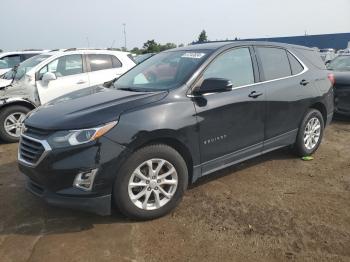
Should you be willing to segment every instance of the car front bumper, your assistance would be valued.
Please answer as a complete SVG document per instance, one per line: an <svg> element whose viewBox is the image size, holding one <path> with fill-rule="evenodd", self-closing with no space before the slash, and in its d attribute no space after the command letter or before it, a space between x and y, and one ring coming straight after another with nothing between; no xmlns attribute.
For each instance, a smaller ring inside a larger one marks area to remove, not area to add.
<svg viewBox="0 0 350 262"><path fill-rule="evenodd" d="M126 149L123 146L103 137L94 143L81 146L62 149L51 149L37 165L31 166L19 159L19 169L22 174L26 176L26 187L29 191L45 200L48 204L63 207L82 210L95 213L101 215L111 215L112 191L119 164L119 158ZM73 185L76 177L79 173L88 171L91 170L98 170L94 178L91 190L83 190Z"/></svg>
<svg viewBox="0 0 350 262"><path fill-rule="evenodd" d="M41 186L33 181L28 177L27 178L26 185L26 189L35 195L41 198L50 205L66 208L74 209L91 212L100 215L105 216L111 214L111 194L103 195L104 196L90 197L64 196L51 192Z"/></svg>

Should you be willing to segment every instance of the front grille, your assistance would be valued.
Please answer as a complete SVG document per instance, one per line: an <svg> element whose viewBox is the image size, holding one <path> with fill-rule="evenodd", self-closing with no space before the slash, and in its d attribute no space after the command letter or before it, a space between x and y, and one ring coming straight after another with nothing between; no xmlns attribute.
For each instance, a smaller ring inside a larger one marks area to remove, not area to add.
<svg viewBox="0 0 350 262"><path fill-rule="evenodd" d="M42 142L38 141L26 136L22 136L21 139L19 146L19 159L22 160L28 164L30 164L34 165L38 163L45 151L45 147L43 146Z"/></svg>

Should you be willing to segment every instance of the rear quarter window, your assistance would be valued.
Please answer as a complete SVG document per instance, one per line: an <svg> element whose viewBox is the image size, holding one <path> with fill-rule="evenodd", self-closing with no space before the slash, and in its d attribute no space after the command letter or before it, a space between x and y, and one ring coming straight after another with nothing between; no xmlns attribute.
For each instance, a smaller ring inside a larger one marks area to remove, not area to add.
<svg viewBox="0 0 350 262"><path fill-rule="evenodd" d="M312 50L297 48L296 51L302 55L306 60L314 66L320 69L326 69L325 64L321 57L320 53L316 50Z"/></svg>
<svg viewBox="0 0 350 262"><path fill-rule="evenodd" d="M292 54L288 52L288 57L291 67L293 76L294 75L301 73L304 69L303 67L297 59Z"/></svg>

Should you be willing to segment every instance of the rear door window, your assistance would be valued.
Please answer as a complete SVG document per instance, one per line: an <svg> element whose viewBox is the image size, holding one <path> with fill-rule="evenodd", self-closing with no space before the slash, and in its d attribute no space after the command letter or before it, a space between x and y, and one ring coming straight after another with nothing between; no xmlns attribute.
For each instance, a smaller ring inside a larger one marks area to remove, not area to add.
<svg viewBox="0 0 350 262"><path fill-rule="evenodd" d="M90 67L91 71L96 71L109 69L113 68L112 59L113 58L109 55L103 54L88 54L87 56L90 64Z"/></svg>
<svg viewBox="0 0 350 262"><path fill-rule="evenodd" d="M277 79L290 76L292 75L291 69L287 55L286 50L280 48L266 47L257 47L257 49L260 59L265 80L264 81Z"/></svg>

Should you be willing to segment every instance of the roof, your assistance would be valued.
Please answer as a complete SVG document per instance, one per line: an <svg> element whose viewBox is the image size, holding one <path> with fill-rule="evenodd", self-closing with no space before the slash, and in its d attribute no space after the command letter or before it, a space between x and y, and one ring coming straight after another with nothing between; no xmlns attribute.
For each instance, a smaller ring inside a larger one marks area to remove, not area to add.
<svg viewBox="0 0 350 262"><path fill-rule="evenodd" d="M27 50L25 51L14 51L4 52L0 52L0 56L8 55L19 54L24 54L39 53L37 54L42 53L47 51L45 50Z"/></svg>
<svg viewBox="0 0 350 262"><path fill-rule="evenodd" d="M225 47L230 47L246 45L258 45L273 46L289 48L292 47L296 48L311 49L307 47L303 46L287 44L283 43L274 42L262 41L243 41L237 40L239 41L217 41L219 42L214 41L212 42L198 43L191 45L170 50L216 50Z"/></svg>
<svg viewBox="0 0 350 262"><path fill-rule="evenodd" d="M107 49L91 48L71 48L67 49L57 49L50 51L51 54L70 53L76 54L85 53L94 53L111 54L115 54L126 55L130 53L128 52L120 51Z"/></svg>

